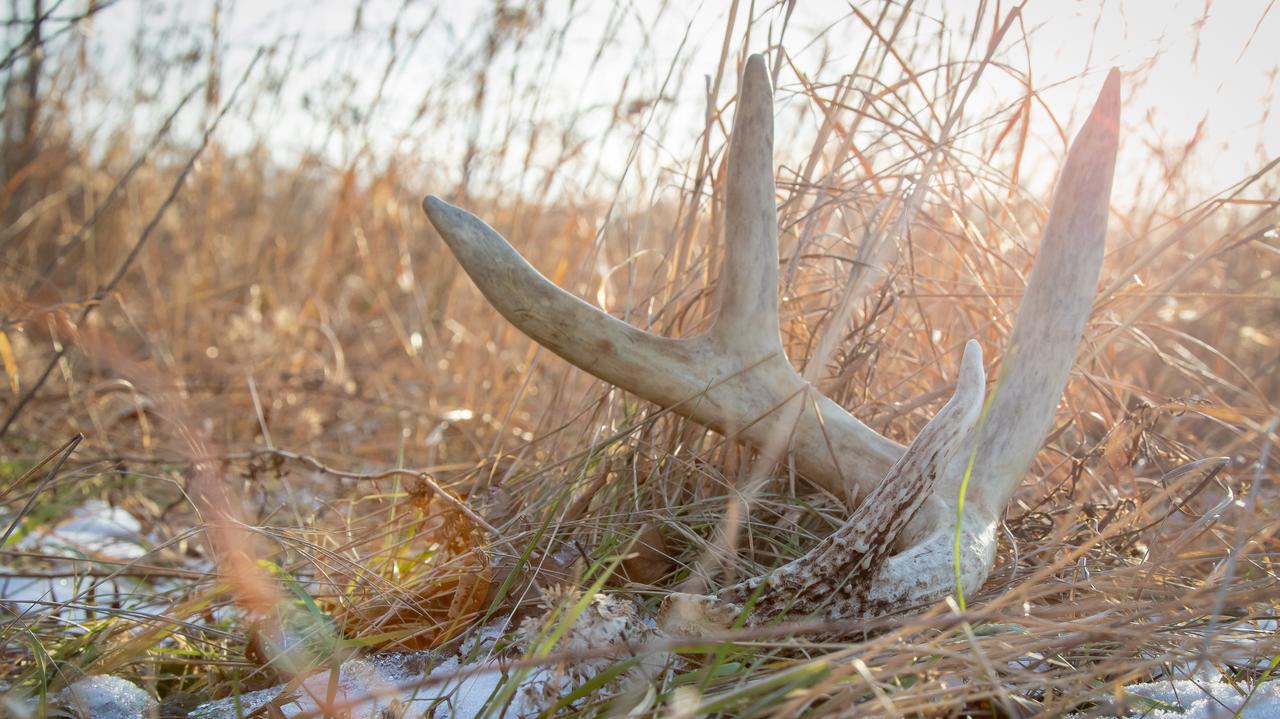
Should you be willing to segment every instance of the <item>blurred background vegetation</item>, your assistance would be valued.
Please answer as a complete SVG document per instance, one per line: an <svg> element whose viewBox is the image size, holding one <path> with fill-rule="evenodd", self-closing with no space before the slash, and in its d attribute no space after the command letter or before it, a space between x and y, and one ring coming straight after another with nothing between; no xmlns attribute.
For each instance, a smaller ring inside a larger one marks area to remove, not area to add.
<svg viewBox="0 0 1280 719"><path fill-rule="evenodd" d="M856 308L820 388L880 432L907 442L944 401L963 341L976 336L997 363L1047 211L1055 170L1109 66L1125 72L1122 150L1099 300L1053 433L1008 516L1008 542L987 592L996 613L1050 605L1049 619L993 650L1023 657L1084 616L1101 633L1040 652L1062 662L1029 676L979 678L953 695L956 708L1016 693L1053 708L1198 652L1210 640L1187 626L1274 614L1276 470L1264 460L1280 398L1280 169L1278 18L1271 3L845 3L317 2L14 0L3 9L0 223L0 453L10 573L35 575L58 563L14 543L93 498L125 509L148 530L145 582L130 591L172 622L125 621L119 600L74 634L55 619L63 599L7 630L3 670L23 691L56 689L77 672L124 671L165 694L203 696L280 678L249 620L278 600L265 585L286 578L316 600L346 648L441 646L482 615L518 611L538 598L529 563L566 583L638 535L646 539L616 586L670 588L694 574L750 453L576 372L507 326L469 284L419 211L428 191L479 213L554 281L640 327L682 336L706 327L718 261L726 141L740 66L749 52L767 52L776 78L784 343L801 367L848 285ZM797 556L840 512L830 497L801 502L784 467L773 492L754 505L739 573ZM218 581L211 542L196 531L220 500L244 527L231 541L266 563L261 597ZM904 232L876 244L868 239L922 182L927 192ZM748 681L796 646L766 649L725 684ZM904 712L938 689L925 674L893 695ZM441 487L471 503L502 536L491 536L439 495ZM85 437L55 474L42 462L79 433ZM1021 580L1041 569L1057 580L1032 592ZM1142 620L1162 629L1140 637L1120 630ZM98 556L111 578L137 573ZM1055 676L1059 692L1029 689ZM957 630L928 641L969 641Z"/></svg>

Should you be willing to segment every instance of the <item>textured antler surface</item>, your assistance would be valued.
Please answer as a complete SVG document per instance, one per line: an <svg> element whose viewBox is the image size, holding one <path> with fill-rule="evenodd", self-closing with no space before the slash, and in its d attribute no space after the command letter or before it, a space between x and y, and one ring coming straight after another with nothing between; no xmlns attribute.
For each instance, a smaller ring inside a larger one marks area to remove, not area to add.
<svg viewBox="0 0 1280 719"><path fill-rule="evenodd" d="M755 54L747 63L731 140L726 197L726 254L719 284L719 314L709 334L691 339L666 339L632 328L560 289L536 271L502 237L476 217L429 195L423 209L476 285L500 313L529 336L583 370L722 433L763 445L788 436L800 472L822 487L851 500L873 489L905 448L871 430L838 405L811 389L788 362L779 339L777 301L777 229L772 162L773 123L771 91L764 57Z"/></svg>
<svg viewBox="0 0 1280 719"><path fill-rule="evenodd" d="M998 515L1029 468L1048 431L1071 370L1095 296L1103 256L1110 197L1117 151L1120 98L1120 73L1114 69L1108 74L1093 110L1070 148L1055 191L1053 204L1001 366L993 399L982 433L975 464L985 478L975 485L969 500L989 514ZM945 493L952 494L958 487L948 486ZM958 479L956 471L947 476Z"/></svg>
<svg viewBox="0 0 1280 719"><path fill-rule="evenodd" d="M719 600L743 605L763 584L769 591L759 591L754 604L753 620L764 620L789 611L802 615L824 613L835 617L853 616L864 613L870 588L900 581L882 571L897 537L932 493L937 478L962 454L967 457L971 432L982 409L985 379L979 343L971 340L966 345L954 395L917 437L890 471L837 531L803 556L766 575L724 589L716 595Z"/></svg>
<svg viewBox="0 0 1280 719"><path fill-rule="evenodd" d="M756 54L747 61L731 139L727 180L725 258L718 287L719 314L707 335L685 339L662 338L631 327L555 286L528 264L502 237L474 216L431 196L423 202L426 214L486 298L518 328L565 359L596 376L727 435L768 446L784 439L802 475L834 492L864 498L841 528L806 555L766 575L727 588L713 596L674 595L664 604L662 627L681 634L728 622L750 598L754 622L788 612L843 617L880 613L939 599L956 588L974 592L985 580L995 556L995 529L1007 503L1041 445L1068 377L1093 301L1101 261L1117 142L1120 76L1113 69L1088 120L1070 150L1059 181L1046 230L1000 371L989 413L977 428L984 386L981 351L975 341L966 346L954 396L907 449L879 435L806 383L788 362L779 337L777 303L777 227L772 160L772 100L765 60ZM954 566L958 496L972 456L973 481L960 527L960 568Z"/></svg>

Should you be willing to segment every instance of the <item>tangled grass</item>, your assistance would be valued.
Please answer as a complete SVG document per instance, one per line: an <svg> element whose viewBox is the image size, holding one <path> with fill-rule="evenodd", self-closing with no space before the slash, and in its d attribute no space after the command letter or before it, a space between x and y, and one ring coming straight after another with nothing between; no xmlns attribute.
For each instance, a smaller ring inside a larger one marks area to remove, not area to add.
<svg viewBox="0 0 1280 719"><path fill-rule="evenodd" d="M652 606L670 588L722 584L795 558L840 522L841 505L779 466L766 487L745 489L752 452L582 375L516 333L466 283L416 207L428 190L474 207L555 282L637 324L668 335L692 335L709 322L722 223L724 144L740 60L766 47L778 73L780 110L799 131L778 141L784 345L801 367L828 326L843 336L819 388L878 431L906 443L946 399L962 342L975 336L998 363L1045 215L1052 176L1031 167L1066 147L1038 141L1052 119L1019 53L1040 38L1013 13L982 3L954 18L942 7L843 8L829 18L786 3L713 17L722 35L676 37L664 29L679 10L614 9L598 18L536 3L518 10L500 3L452 24L443 6L367 9L312 55L284 21L251 63L222 25L220 2L195 24L170 9L137 26L129 48L137 92L112 91L110 44L90 31L127 7L96 3L9 23L1 205L0 350L10 387L0 393L0 496L9 532L0 554L7 577L60 577L76 584L72 599L9 606L0 631L0 674L12 698L54 692L82 674L121 673L148 687L177 715L200 699L271 685L364 650L452 648L478 623L526 615L559 584L583 588L597 579ZM692 669L657 686L653 710L718 715L1053 716L1131 701L1123 687L1200 666L1247 691L1270 676L1280 656L1276 460L1280 281L1277 160L1263 157L1226 191L1196 183L1195 142L1131 151L1115 203L1099 298L1052 433L1007 513L998 566L979 596L846 627L795 623L690 650ZM21 541L91 498L124 508L147 528L148 553L128 560L27 550ZM679 146L678 88L709 72L697 141ZM301 150L275 144L297 105L312 114ZM928 191L902 233L878 234L920 182ZM415 53L447 37L446 63L424 80ZM596 91L572 97L545 90L566 71ZM98 600L108 582L137 582L127 600ZM634 68L635 83L607 84L610 62ZM580 69L564 38L593 37ZM573 707L588 714L610 700L594 696ZM990 82L1015 92L966 95ZM1069 79L1091 89L1098 73ZM850 317L835 311L848 291Z"/></svg>

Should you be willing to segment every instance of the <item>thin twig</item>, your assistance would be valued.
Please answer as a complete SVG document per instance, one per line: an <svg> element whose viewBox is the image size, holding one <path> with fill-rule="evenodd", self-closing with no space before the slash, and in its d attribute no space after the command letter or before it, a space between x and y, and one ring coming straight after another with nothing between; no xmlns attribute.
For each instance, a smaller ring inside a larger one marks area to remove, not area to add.
<svg viewBox="0 0 1280 719"><path fill-rule="evenodd" d="M415 478L427 484L434 493L450 506L466 516L471 521L496 537L501 536L500 531L491 525L465 503L443 487L426 471L407 469L390 469L372 473L361 473L342 470L326 465L314 457L274 448L254 450L257 456L276 456L302 463L317 471L341 478L363 480L377 480L399 476Z"/></svg>

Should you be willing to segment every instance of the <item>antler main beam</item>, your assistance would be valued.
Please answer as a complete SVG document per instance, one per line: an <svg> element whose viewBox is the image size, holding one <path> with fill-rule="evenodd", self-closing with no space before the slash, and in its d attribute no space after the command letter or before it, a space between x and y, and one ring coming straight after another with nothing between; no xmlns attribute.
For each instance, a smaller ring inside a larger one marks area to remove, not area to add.
<svg viewBox="0 0 1280 719"><path fill-rule="evenodd" d="M973 479L961 521L960 584L965 592L977 590L995 562L996 528L1006 505L1040 447L1066 383L1093 301L1100 267L1118 139L1119 74L1113 69L1062 170L1040 252L1031 273L987 416L976 431L985 380L977 342L966 345L954 396L907 449L876 433L805 382L786 359L779 335L777 295L777 227L772 160L772 100L765 60L754 54L746 64L730 145L727 183L725 259L718 287L719 315L708 334L686 339L663 338L629 326L555 286L526 262L503 238L476 217L429 195L423 203L426 214L485 297L520 330L585 371L729 436L766 446L783 437L802 474L858 507L843 526L811 552L772 573L726 588L714 596L674 595L664 604L662 626L677 633L726 622L753 596L753 622L787 612L844 617L881 613L939 599L954 589L957 574L953 556L959 490L972 462Z"/></svg>
<svg viewBox="0 0 1280 719"><path fill-rule="evenodd" d="M431 195L423 201L426 214L481 292L504 317L533 339L585 371L728 436L736 437L763 446L780 436L793 438L790 448L802 475L850 502L872 490L905 449L867 427L843 409L814 390L794 371L783 350L778 329L777 278L778 258L774 179L772 164L773 126L771 89L764 57L754 54L747 64L730 142L726 205L725 258L718 287L720 312L708 334L688 339L663 338L629 326L555 286L520 256L507 241L478 218ZM792 403L805 403L797 421L782 409Z"/></svg>

